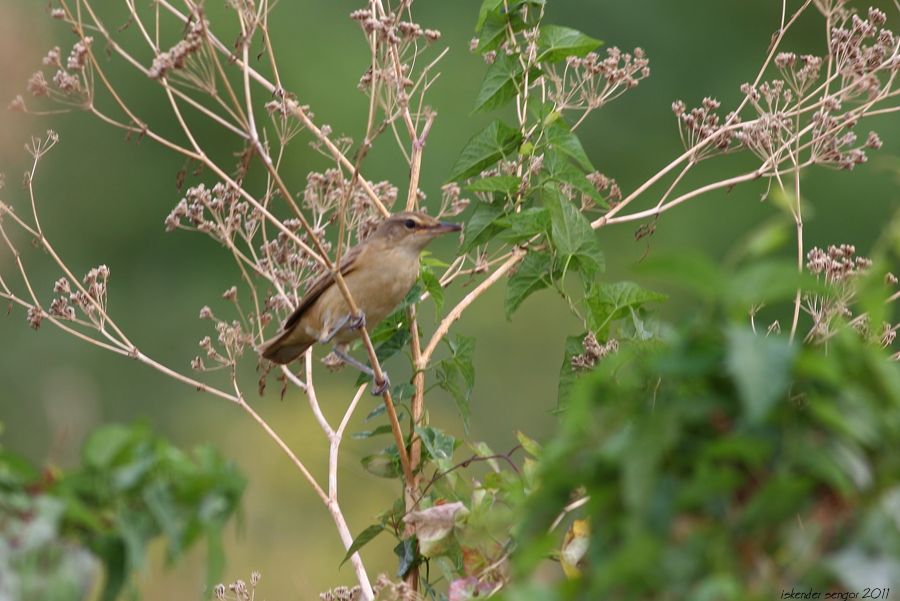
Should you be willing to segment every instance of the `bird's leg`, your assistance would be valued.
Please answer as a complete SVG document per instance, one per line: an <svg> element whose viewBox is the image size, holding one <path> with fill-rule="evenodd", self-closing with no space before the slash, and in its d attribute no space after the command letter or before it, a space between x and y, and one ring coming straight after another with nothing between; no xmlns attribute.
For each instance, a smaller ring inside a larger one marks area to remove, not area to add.
<svg viewBox="0 0 900 601"><path fill-rule="evenodd" d="M350 323L353 317L350 313L341 318L335 323L334 327L319 339L319 344L327 344L346 326Z"/></svg>
<svg viewBox="0 0 900 601"><path fill-rule="evenodd" d="M390 386L390 381L386 372L382 373L383 377L383 381L379 383L376 379L374 371L368 366L358 361L336 345L333 349L334 354L346 363L352 366L373 379L372 395L377 396L381 396Z"/></svg>
<svg viewBox="0 0 900 601"><path fill-rule="evenodd" d="M344 328L355 329L360 329L366 326L366 318L364 313L360 311L358 315L348 314L342 317L337 321L329 332L319 339L319 344L327 344L332 341L335 336Z"/></svg>

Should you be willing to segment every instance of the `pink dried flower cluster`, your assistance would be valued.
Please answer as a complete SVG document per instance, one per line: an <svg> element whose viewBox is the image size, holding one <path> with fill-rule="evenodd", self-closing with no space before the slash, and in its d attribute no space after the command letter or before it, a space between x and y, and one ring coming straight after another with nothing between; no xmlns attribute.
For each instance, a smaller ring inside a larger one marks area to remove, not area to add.
<svg viewBox="0 0 900 601"><path fill-rule="evenodd" d="M423 37L430 42L440 39L441 33L436 30L423 28L417 23L401 20L397 15L390 13L377 18L370 9L360 9L352 12L350 18L359 22L363 29L368 34L376 33L379 39L396 45L402 42L409 42Z"/></svg>
<svg viewBox="0 0 900 601"><path fill-rule="evenodd" d="M571 357L571 365L573 369L589 369L594 367L600 361L607 356L618 351L619 347L618 339L611 339L604 343L600 344L593 332L589 332L583 340L582 344L584 353Z"/></svg>
<svg viewBox="0 0 900 601"><path fill-rule="evenodd" d="M684 102L680 100L673 102L672 110L678 120L679 132L683 143L686 148L691 148L708 139L713 140L695 155L695 161L713 154L713 150L725 151L730 148L735 137L735 130L722 127L723 123L738 124L739 118L734 114L729 114L723 122L717 112L721 105L717 99L705 97L699 107L688 110Z"/></svg>
<svg viewBox="0 0 900 601"><path fill-rule="evenodd" d="M560 111L571 110L590 112L617 98L626 91L634 88L644 79L650 76L649 60L642 48L635 48L632 53L623 52L618 48L612 47L607 49L605 58L592 51L584 57L571 56L566 59L565 68L561 71L554 65L546 65L546 76L551 85L548 96Z"/></svg>
<svg viewBox="0 0 900 601"><path fill-rule="evenodd" d="M203 43L207 22L199 15L195 15L183 39L178 42L169 50L159 53L154 59L148 73L151 78L156 79L164 77L171 71L184 68L190 56L198 51Z"/></svg>
<svg viewBox="0 0 900 601"><path fill-rule="evenodd" d="M831 245L825 250L815 247L807 253L807 269L814 275L824 275L826 282L842 282L868 270L872 266L872 261L866 257L855 256L856 250L854 245L842 244L837 246Z"/></svg>

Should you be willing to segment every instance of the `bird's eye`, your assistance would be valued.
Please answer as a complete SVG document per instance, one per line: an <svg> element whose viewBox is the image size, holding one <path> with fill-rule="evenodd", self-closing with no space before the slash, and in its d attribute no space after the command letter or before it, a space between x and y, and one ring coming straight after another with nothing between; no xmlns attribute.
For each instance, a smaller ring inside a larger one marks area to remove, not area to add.
<svg viewBox="0 0 900 601"><path fill-rule="evenodd" d="M404 223L405 227L408 229L414 229L416 226L416 222L412 219L407 219Z"/></svg>

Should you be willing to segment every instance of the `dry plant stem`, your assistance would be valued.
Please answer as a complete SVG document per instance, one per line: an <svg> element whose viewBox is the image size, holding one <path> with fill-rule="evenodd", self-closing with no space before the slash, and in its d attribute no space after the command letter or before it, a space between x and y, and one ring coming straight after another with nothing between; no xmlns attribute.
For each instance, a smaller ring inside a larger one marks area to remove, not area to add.
<svg viewBox="0 0 900 601"><path fill-rule="evenodd" d="M90 338L63 325L54 318L50 321L85 340L121 354L131 356L171 377L193 386L199 390L211 393L236 403L244 409L266 432L289 457L331 512L343 541L348 548L352 541L352 537L338 508L324 492L303 464L270 426L245 402L235 381L235 394L234 396L182 375L151 359L128 343L131 348L127 350L115 348ZM173 94L173 89L164 79L162 83L177 119L188 139L196 152L192 153L157 136L150 135L160 142L190 157L207 163L215 172L219 170L205 155L182 117ZM90 53L90 58L100 77L121 108L127 113L134 123L141 123L117 95L100 68L94 56ZM369 600L374 596L358 555L355 564L365 596ZM79 280L67 271L67 275L78 285ZM225 177L235 189L242 190L239 186ZM43 235L38 237L47 245ZM140 133L147 133L142 125ZM83 30L79 29L79 33L83 39ZM253 202L266 213L264 208ZM58 263L62 264L54 254Z"/></svg>
<svg viewBox="0 0 900 601"><path fill-rule="evenodd" d="M338 163L349 172L353 172L353 164L330 139L309 117L298 103L292 100L287 100L287 104L293 115L299 119L305 128L323 143ZM241 69L246 69L249 76L271 94L275 94L281 89L251 67L244 61L234 56L232 52L211 32L207 32L208 36L216 50L230 59L234 59L234 63ZM386 216L390 214L366 179L361 177L360 186L382 215ZM188 23L188 17L181 12L166 0L156 0L158 4L184 23ZM188 3L193 9L193 1Z"/></svg>
<svg viewBox="0 0 900 601"><path fill-rule="evenodd" d="M489 276L463 298L443 319L430 339L428 344L422 352L419 364L415 366L417 371L425 369L439 342L448 332L451 325L460 318L464 310L523 259L527 251L521 247L517 247L512 250L508 259Z"/></svg>
<svg viewBox="0 0 900 601"><path fill-rule="evenodd" d="M293 198L270 157L261 143L255 127L252 111L252 102L249 82L250 76L247 57L249 40L247 38L247 32L242 21L243 41L242 46L245 101L248 115L249 135L257 153L285 199ZM323 258L350 310L355 315L360 315L361 311L352 296L338 266L329 259L327 253L306 218L292 202L296 208L295 212L317 249ZM382 394L407 484L411 486L413 482L413 476L402 432L393 402L390 390L386 390ZM385 378L367 330L362 327L361 335L377 382L384 382ZM192 143L197 147L192 138ZM177 109L173 102L173 108Z"/></svg>
<svg viewBox="0 0 900 601"><path fill-rule="evenodd" d="M729 188L737 184L757 179L763 176L758 169L754 171L706 185L684 194L660 206L615 218L610 219L595 227L596 229L606 224L612 224L630 222L656 216L669 210L689 200L711 191L723 188ZM802 167L808 166L813 163L808 161L800 166Z"/></svg>
<svg viewBox="0 0 900 601"><path fill-rule="evenodd" d="M305 391L312 411L329 442L328 485L328 492L324 501L333 519L345 549L349 549L353 542L353 538L342 512L338 498L337 473L340 444L345 430L366 388L365 384L359 387L349 405L337 429L333 429L322 412L318 400L313 380L311 353L307 352L304 357L306 376L306 382L301 381L287 366L282 366L282 373L295 385ZM361 557L357 551L350 558L365 600L374 599L374 593Z"/></svg>
<svg viewBox="0 0 900 601"><path fill-rule="evenodd" d="M129 343L129 348L121 348L104 343L69 327L60 320L45 312L46 319L62 330L84 341L119 355L130 357L175 380L191 386L200 392L204 392L235 403L251 416L263 429L270 438L284 451L291 461L296 466L319 497L327 504L327 496L301 461L271 427L245 401L236 387L236 394L231 394L184 375L151 358ZM0 226L0 233L13 255L20 273L33 300L33 305L9 293L0 293L0 295L28 308L40 308L40 304L31 284L19 254L7 236L4 228ZM14 216L13 212L5 205L0 204L0 208L5 214ZM103 311L105 323L113 323L104 309L97 309ZM58 258L54 256L65 272L71 273ZM49 245L42 237L42 245L46 250Z"/></svg>
<svg viewBox="0 0 900 601"><path fill-rule="evenodd" d="M622 208L624 201L612 209L605 215L591 223L594 230L608 224L622 223L655 216L672 208L690 199L710 191L748 181L765 176L777 177L783 174L793 173L795 168L781 170L777 170L777 161L787 160L782 157L785 152L791 153L791 145L797 143L802 136L812 131L815 125L811 124L795 133L795 138L787 141L767 158L759 168L749 173L704 186L655 208L637 212L619 217L611 217ZM847 113L859 119L869 114L869 109L877 103L895 94L886 92L890 87L896 75L892 74L884 89L880 94L863 104ZM687 154L692 154L704 146L711 138L707 138L689 150ZM799 152L812 146L816 140L812 140L796 148L795 154L799 157ZM801 170L815 163L814 159L810 159L798 165ZM667 169L676 163L672 163Z"/></svg>
<svg viewBox="0 0 900 601"><path fill-rule="evenodd" d="M794 172L794 198L796 205L793 212L796 227L797 237L797 268L799 273L803 274L804 264L804 255L803 228L802 212L800 190L800 177L799 153L792 157L795 165ZM792 342L795 338L799 322L802 297L802 289L798 287L795 295L794 304L794 309L789 339ZM797 144L799 148L799 137Z"/></svg>
<svg viewBox="0 0 900 601"><path fill-rule="evenodd" d="M208 166L250 201L253 206L261 210L269 217L269 212L215 165L205 154L197 143L181 115L176 102L172 95L170 86L163 80L164 86L179 123L195 149L194 155ZM336 283L353 313L357 316L360 312L336 266L330 261L318 238L301 212L296 211L301 223L313 241L318 252L309 251L332 272ZM385 390L383 397L407 485L411 486L414 480L402 432L393 402L390 390ZM282 179L271 159L263 147L253 126L252 118L247 118L251 126L248 133L256 150L284 198L289 200L293 198ZM325 143L337 160L343 159L349 164L346 158L322 132L312 122L301 108L294 103L294 111L308 129L316 133L318 138ZM376 382L384 382L384 375L367 331L363 328L361 333L375 376ZM235 60L243 71L245 86L245 97L248 102L248 112L253 108L249 98L249 78L253 72L246 58L246 40L244 46L244 60ZM295 240L306 250L308 246L302 243L297 236L272 216L272 221ZM390 214L372 191L371 195L375 197L376 204L384 215ZM218 47L219 42L212 38Z"/></svg>
<svg viewBox="0 0 900 601"><path fill-rule="evenodd" d="M412 485L413 477L402 432L393 402L391 391L387 388L382 395L390 422L395 443L397 446L401 464L407 484ZM301 217L301 222L324 257L327 267L331 272L337 285L351 312L355 315L360 315L360 311L350 292L338 267L331 262L328 257L305 217ZM367 330L361 327L360 333L374 373L376 382L384 382L384 374ZM257 152L263 151L260 156L283 196L290 197L290 193L271 160L258 144Z"/></svg>
<svg viewBox="0 0 900 601"><path fill-rule="evenodd" d="M612 223L612 218L629 204L651 187L672 170L685 161L693 158L699 150L705 147L713 141L713 137L708 137L689 149L661 170L652 176L603 216L593 221L591 225L594 229L598 229L608 223ZM806 0L793 15L787 23L785 23L787 0L782 1L782 22L778 32L771 45L768 54L753 83L753 88L758 86L775 55L787 31L809 6L813 0ZM745 97L739 105L734 114L739 115L747 105L749 98ZM730 120L724 124L723 129L736 127L735 123Z"/></svg>
<svg viewBox="0 0 900 601"><path fill-rule="evenodd" d="M264 206L229 176L214 162L210 159L196 142L181 114L174 96L174 91L164 78L160 79L177 119L185 134L191 142L195 150L190 150L172 142L149 129L128 107L117 93L106 77L90 47L88 47L87 54L95 71L116 103L136 126L125 126L126 129L146 136L168 148L188 158L203 164L236 191L256 209L271 223L319 263L326 264L325 259L310 247L288 228ZM76 32L83 41L84 35L83 29L76 25ZM68 11L65 0L61 0L64 8ZM89 6L88 0L81 0L85 5Z"/></svg>
<svg viewBox="0 0 900 601"><path fill-rule="evenodd" d="M107 42L108 47L145 76L150 77L149 71L138 61L127 52L114 40L105 27L93 11L92 7L88 1L84 1L83 4L94 22L94 26ZM246 139L246 134L239 128L177 88L173 88L173 93L196 109L200 113L205 115L241 138ZM129 0L128 4L133 18L138 24L154 54L158 54L158 44L150 39L143 24L135 10L132 0Z"/></svg>
<svg viewBox="0 0 900 601"><path fill-rule="evenodd" d="M411 132L414 137L412 146L411 167L406 210L411 211L415 210L418 198L418 185L420 177L423 150L429 133L436 115L430 112L427 117L421 133L416 138L416 131Z"/></svg>

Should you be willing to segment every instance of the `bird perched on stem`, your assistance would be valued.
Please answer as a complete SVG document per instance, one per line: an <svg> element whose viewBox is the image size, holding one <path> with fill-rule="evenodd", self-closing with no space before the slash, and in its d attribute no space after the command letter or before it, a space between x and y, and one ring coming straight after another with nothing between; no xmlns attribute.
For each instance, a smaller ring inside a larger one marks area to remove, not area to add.
<svg viewBox="0 0 900 601"><path fill-rule="evenodd" d="M340 261L339 269L354 301L360 310L360 315L353 315L348 303L330 272L322 275L310 286L300 304L284 323L282 332L262 345L259 353L265 358L279 364L287 364L298 358L315 343L325 344L335 341L334 352L345 362L374 377L372 369L347 355L347 345L360 336L360 328L371 329L394 310L405 297L418 278L420 253L429 242L444 233L461 231L461 225L439 221L421 212L405 212L392 215L382 222L369 238L347 251ZM385 376L385 382L374 390L372 394L380 394L389 384Z"/></svg>

